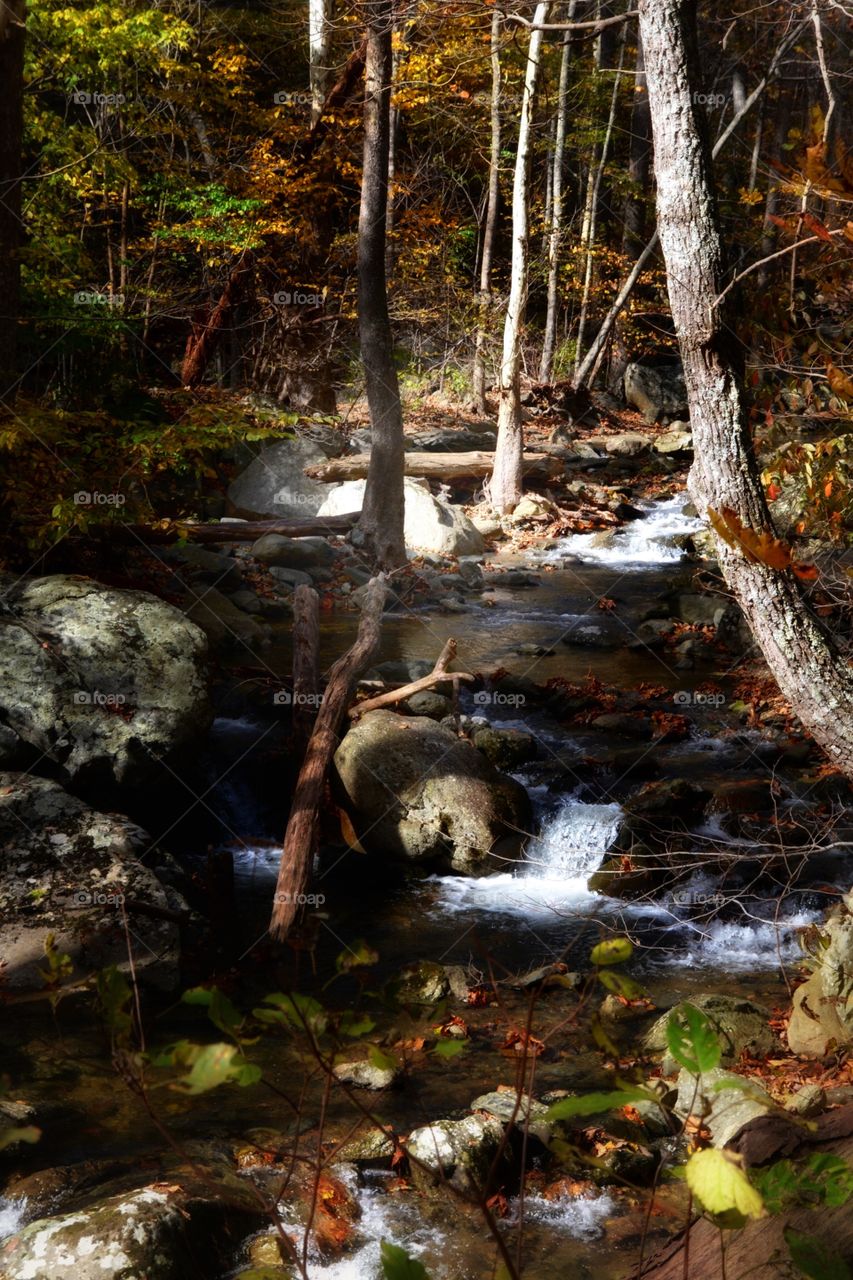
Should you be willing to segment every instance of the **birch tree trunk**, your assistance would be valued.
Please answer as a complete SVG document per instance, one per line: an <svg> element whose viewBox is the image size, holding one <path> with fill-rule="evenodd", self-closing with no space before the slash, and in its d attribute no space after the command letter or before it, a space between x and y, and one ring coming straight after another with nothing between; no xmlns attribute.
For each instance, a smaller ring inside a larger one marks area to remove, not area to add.
<svg viewBox="0 0 853 1280"><path fill-rule="evenodd" d="M378 568L394 569L406 563L404 539L404 449L402 411L388 307L385 246L388 188L393 12L392 0L363 0L367 16L367 44L365 70L365 129L362 186L358 236L359 320L360 341L372 431L372 445L361 518L352 540L362 545Z"/></svg>
<svg viewBox="0 0 853 1280"><path fill-rule="evenodd" d="M561 58L553 161L550 230L548 240L548 273L547 308L544 339L539 371L539 382L546 383L552 380L556 345L559 299L559 272L563 217L563 173L565 161L565 144L567 128L569 76L572 54L571 33L566 32L564 37ZM567 21L574 21L577 3L573 0L568 9Z"/></svg>
<svg viewBox="0 0 853 1280"><path fill-rule="evenodd" d="M536 7L528 51L513 188L512 245L511 281L504 330L497 440L494 469L488 486L490 502L501 513L512 511L522 496L522 465L523 441L520 387L522 330L526 308L529 273L529 175L532 144L532 120L539 77L543 35L541 25L548 21L551 0L540 0Z"/></svg>
<svg viewBox="0 0 853 1280"><path fill-rule="evenodd" d="M501 118L500 114L501 86L500 42L502 29L502 14L500 6L496 3L492 17L490 49L492 78L491 91L491 142L488 192L482 248L479 297L479 316L473 370L473 394L477 412L487 414L485 394L486 379L485 352L487 338L486 327L491 299L491 276L500 192L499 188L501 136Z"/></svg>
<svg viewBox="0 0 853 1280"><path fill-rule="evenodd" d="M695 100L701 83L694 3L689 0L640 0L640 28L644 49L654 136L659 234L667 271L669 296L684 365L696 454L689 487L700 510L731 508L743 525L761 533L773 529L752 450L737 363L737 347L722 307L714 305L723 285L723 252L713 184L711 155L703 109ZM781 689L806 728L837 766L853 777L853 675L847 662L835 649L805 601L799 583L790 570L778 571L717 539L720 566Z"/></svg>
<svg viewBox="0 0 853 1280"><path fill-rule="evenodd" d="M309 71L312 102L312 126L318 122L322 113L330 78L330 60L333 28L332 24L334 0L309 0Z"/></svg>
<svg viewBox="0 0 853 1280"><path fill-rule="evenodd" d="M17 333L20 305L20 254L22 221L21 182L23 113L23 77L26 0L1 0L0 5L0 406L13 404L17 382Z"/></svg>

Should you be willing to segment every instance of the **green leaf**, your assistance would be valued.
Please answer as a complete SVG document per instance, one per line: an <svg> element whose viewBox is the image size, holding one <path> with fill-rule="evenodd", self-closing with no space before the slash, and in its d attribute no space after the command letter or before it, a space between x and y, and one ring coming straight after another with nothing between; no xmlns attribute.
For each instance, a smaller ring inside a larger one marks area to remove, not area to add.
<svg viewBox="0 0 853 1280"><path fill-rule="evenodd" d="M341 1034L354 1038L370 1033L375 1028L376 1024L371 1018L348 1010L343 1013L340 1020L339 1027Z"/></svg>
<svg viewBox="0 0 853 1280"><path fill-rule="evenodd" d="M19 1142L33 1144L40 1140L42 1130L34 1126L17 1127L0 1130L0 1150Z"/></svg>
<svg viewBox="0 0 853 1280"><path fill-rule="evenodd" d="M385 1053L377 1045L371 1044L368 1047L368 1056L371 1064L379 1070L388 1071L396 1071L399 1066L397 1059L392 1055Z"/></svg>
<svg viewBox="0 0 853 1280"><path fill-rule="evenodd" d="M784 1228L784 1236L794 1263L802 1275L811 1280L853 1280L853 1274L844 1259L832 1251L818 1238L797 1232L790 1225Z"/></svg>
<svg viewBox="0 0 853 1280"><path fill-rule="evenodd" d="M387 1241L383 1240L381 1244L381 1258L384 1280L430 1280L429 1275L422 1263L410 1256L406 1250Z"/></svg>
<svg viewBox="0 0 853 1280"><path fill-rule="evenodd" d="M338 972L347 972L354 968L369 967L376 964L380 955L363 940L358 940L352 947L348 947L337 956L336 967Z"/></svg>
<svg viewBox="0 0 853 1280"><path fill-rule="evenodd" d="M598 974L599 980L609 990L629 1001L642 998L646 993L644 988L631 977L611 969L606 969Z"/></svg>
<svg viewBox="0 0 853 1280"><path fill-rule="evenodd" d="M672 1057L684 1068L696 1075L713 1069L719 1065L721 1049L717 1033L706 1015L690 1004L684 1004L671 1014L667 1024L667 1044Z"/></svg>
<svg viewBox="0 0 853 1280"><path fill-rule="evenodd" d="M613 1110L638 1101L658 1102L657 1096L650 1090L637 1087L608 1092L596 1092L559 1100L549 1107L547 1115L548 1120L557 1120L579 1116L593 1115Z"/></svg>
<svg viewBox="0 0 853 1280"><path fill-rule="evenodd" d="M116 966L110 966L97 973L97 995L109 1029L115 1039L124 1039L128 1034L132 1026L132 1016L130 1012L132 993L130 986L125 977Z"/></svg>
<svg viewBox="0 0 853 1280"><path fill-rule="evenodd" d="M243 1016L224 993L217 987L197 987L183 992L182 1002L207 1008L209 1018L217 1028L235 1039L239 1039L239 1032L244 1022Z"/></svg>
<svg viewBox="0 0 853 1280"><path fill-rule="evenodd" d="M274 1006L274 1010L255 1009L254 1015L258 1020L269 1023L276 1022L299 1031L307 1030L318 1036L326 1030L328 1023L328 1015L322 1005L312 997L299 994L273 993L263 998L265 1004Z"/></svg>
<svg viewBox="0 0 853 1280"><path fill-rule="evenodd" d="M182 1041L175 1049L174 1057L177 1062L183 1061L191 1065L189 1073L180 1080L174 1083L172 1087L187 1094L194 1095L209 1091L223 1084L235 1083L243 1087L257 1082L261 1077L261 1068L244 1060L233 1044L221 1043L201 1046Z"/></svg>
<svg viewBox="0 0 853 1280"><path fill-rule="evenodd" d="M616 937L597 944L592 950L590 956L591 963L596 966L605 966L623 963L630 959L633 952L633 945L627 937Z"/></svg>
<svg viewBox="0 0 853 1280"><path fill-rule="evenodd" d="M708 1148L694 1153L686 1164L686 1180L690 1189L705 1210L714 1215L736 1214L745 1218L759 1218L765 1215L764 1203L758 1190L751 1184L744 1171L739 1157L731 1153Z"/></svg>
<svg viewBox="0 0 853 1280"><path fill-rule="evenodd" d="M433 1052L437 1056L449 1060L467 1051L467 1043L463 1040L452 1038L440 1038L436 1043Z"/></svg>

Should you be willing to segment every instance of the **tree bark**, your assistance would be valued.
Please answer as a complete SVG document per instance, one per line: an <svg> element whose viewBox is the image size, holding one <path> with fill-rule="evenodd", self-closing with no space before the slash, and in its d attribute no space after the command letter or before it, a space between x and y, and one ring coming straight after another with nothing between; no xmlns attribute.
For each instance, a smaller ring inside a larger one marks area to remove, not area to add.
<svg viewBox="0 0 853 1280"><path fill-rule="evenodd" d="M13 406L17 385L17 334L20 308L22 220L21 181L22 169L23 99L23 75L26 9L25 0L0 0L0 406Z"/></svg>
<svg viewBox="0 0 853 1280"><path fill-rule="evenodd" d="M299 521L272 520L220 522L209 524L196 524L177 520L165 527L117 523L102 527L112 539L125 535L145 544L168 544L184 539L191 542L222 544L236 542L254 542L269 533L290 537L326 536L347 533L358 523L358 513L310 518ZM94 536L99 532L99 526L92 526L91 531Z"/></svg>
<svg viewBox="0 0 853 1280"><path fill-rule="evenodd" d="M404 474L441 481L448 481L489 476L494 467L496 454L484 450L461 454L407 453L403 456ZM368 475L373 453L342 457L305 468L305 474L313 479L328 483L363 478ZM566 463L544 453L524 453L521 460L525 474L545 478L558 475ZM578 459L578 466L585 466L589 459Z"/></svg>
<svg viewBox="0 0 853 1280"><path fill-rule="evenodd" d="M372 661L379 647L381 616L387 589L385 575L379 575L369 582L356 642L331 668L326 688L298 779L286 830L269 931L274 940L284 941L299 911L310 877L317 844L319 810L323 799L326 775L340 740L339 731L359 677Z"/></svg>
<svg viewBox="0 0 853 1280"><path fill-rule="evenodd" d="M364 0L367 17L367 51L365 69L365 130L362 187L358 238L359 317L360 342L372 431L372 450L357 540L379 568L392 569L405 564L403 465L404 445L402 411L388 307L385 252L388 187L393 11L392 0Z"/></svg>
<svg viewBox="0 0 853 1280"><path fill-rule="evenodd" d="M319 595L314 588L301 584L295 589L293 601L293 710L292 719L295 744L300 753L304 752L310 739L315 716L319 683Z"/></svg>
<svg viewBox="0 0 853 1280"><path fill-rule="evenodd" d="M559 270L562 241L563 206L563 173L565 162L565 145L567 129L569 76L572 56L571 34L567 32L564 36L561 57L553 160L551 216L548 240L548 277L546 323L539 373L539 381L546 384L552 380L556 345L559 298ZM577 4L576 0L571 1L567 16L568 21L574 21Z"/></svg>
<svg viewBox="0 0 853 1280"><path fill-rule="evenodd" d="M244 251L232 269L219 300L205 320L194 327L194 331L188 339L181 372L181 382L184 387L191 388L198 386L219 343L226 321L246 289L253 267L253 254L249 251Z"/></svg>
<svg viewBox="0 0 853 1280"><path fill-rule="evenodd" d="M734 339L723 306L714 305L724 285L723 255L706 121L696 97L701 80L694 4L687 0L640 0L640 27L645 53L654 136L659 233L667 271L670 302L685 371L695 452L689 487L700 510L720 512L729 508L746 528L772 534L773 528L752 449ZM834 764L853 777L853 673L811 611L791 570L777 570L718 539L719 563L773 674L797 715Z"/></svg>
<svg viewBox="0 0 853 1280"><path fill-rule="evenodd" d="M642 41L638 33L635 70L636 74L631 117L628 174L632 189L625 202L624 219L623 253L635 261L642 251L647 238L646 225L646 200L648 195L651 165L652 134Z"/></svg>
<svg viewBox="0 0 853 1280"><path fill-rule="evenodd" d="M312 100L312 127L316 125L322 115L330 73L330 59L333 28L332 29L333 0L309 0L309 71Z"/></svg>
<svg viewBox="0 0 853 1280"><path fill-rule="evenodd" d="M494 468L488 487L490 502L500 513L509 512L516 506L523 493L523 439L520 390L522 329L526 310L529 270L529 175L532 144L532 120L539 77L543 35L539 25L547 21L551 5L549 0L539 0L535 11L528 52L513 188L513 242L510 293L505 320L501 371L497 442Z"/></svg>
<svg viewBox="0 0 853 1280"><path fill-rule="evenodd" d="M489 184L482 247L479 299L479 313L473 370L473 397L478 412L485 415L488 410L485 395L486 383L485 352L487 337L488 308L491 302L491 277L500 193L501 118L500 114L501 84L500 42L502 27L502 13L500 5L496 3L492 17L490 51L492 77L490 110L491 130L491 143L489 167Z"/></svg>

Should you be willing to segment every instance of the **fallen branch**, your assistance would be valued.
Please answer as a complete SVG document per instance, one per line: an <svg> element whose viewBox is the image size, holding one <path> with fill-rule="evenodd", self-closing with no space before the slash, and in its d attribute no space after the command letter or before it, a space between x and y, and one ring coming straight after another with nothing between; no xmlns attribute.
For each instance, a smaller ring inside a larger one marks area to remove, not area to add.
<svg viewBox="0 0 853 1280"><path fill-rule="evenodd" d="M359 512L334 516L295 520L230 521L207 524L187 522L176 522L161 526L114 523L97 527L108 533L111 539L117 537L133 538L148 544L165 544L182 540L203 543L253 542L267 534L276 534L289 537L322 536L348 533L359 520Z"/></svg>
<svg viewBox="0 0 853 1280"><path fill-rule="evenodd" d="M449 637L436 663L432 673L391 691L386 692L356 704L349 709L349 717L354 718L376 709L403 701L416 693L452 680L455 686L458 681L472 681L476 677L467 673L448 673L447 666L456 658L457 646L455 639Z"/></svg>
<svg viewBox="0 0 853 1280"><path fill-rule="evenodd" d="M296 786L285 835L269 930L272 937L279 942L285 939L299 910L310 876L318 837L318 814L323 798L326 776L339 741L339 730L360 675L370 664L379 647L381 618L387 590L387 577L383 574L371 579L367 587L358 634L353 645L331 668L326 688Z"/></svg>
<svg viewBox="0 0 853 1280"><path fill-rule="evenodd" d="M467 453L406 453L404 457L404 475L445 481L469 478L481 478L491 474L494 462L494 452L475 451ZM305 474L316 481L333 482L365 478L368 472L370 454L360 454L334 459L305 468ZM523 465L525 475L541 478L558 477L569 466L586 467L588 459L558 459L543 453L524 453Z"/></svg>

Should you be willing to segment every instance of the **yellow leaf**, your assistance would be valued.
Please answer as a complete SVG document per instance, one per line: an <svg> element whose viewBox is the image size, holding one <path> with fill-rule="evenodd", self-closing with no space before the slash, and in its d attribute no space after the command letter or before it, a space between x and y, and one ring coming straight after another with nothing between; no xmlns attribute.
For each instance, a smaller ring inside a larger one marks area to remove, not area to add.
<svg viewBox="0 0 853 1280"><path fill-rule="evenodd" d="M705 1149L697 1152L691 1156L686 1165L686 1180L690 1190L706 1211L714 1215L734 1213L747 1218L758 1218L766 1216L762 1197L749 1181L743 1169L740 1157L732 1153L713 1149Z"/></svg>

